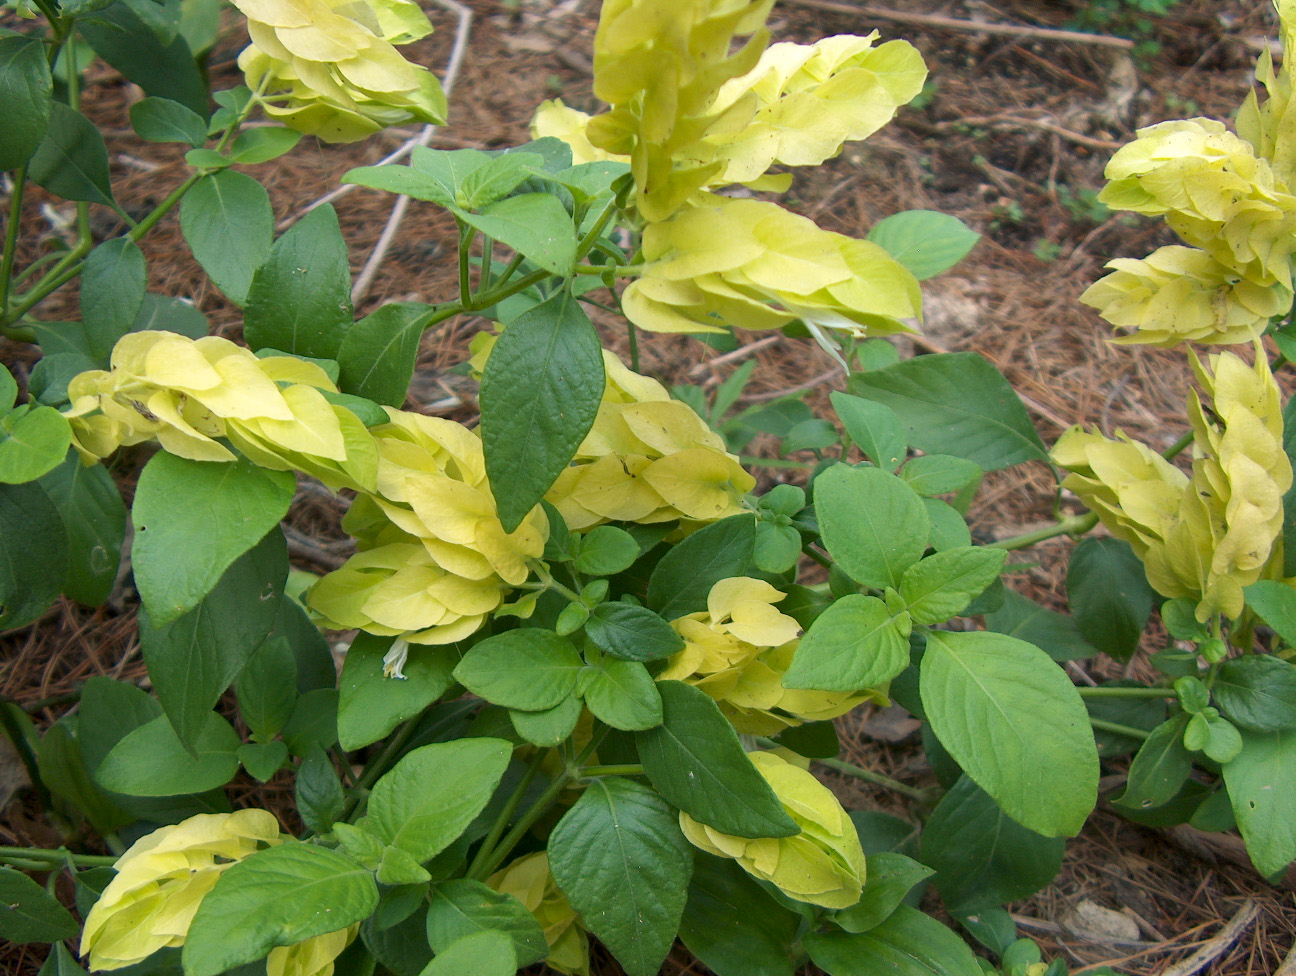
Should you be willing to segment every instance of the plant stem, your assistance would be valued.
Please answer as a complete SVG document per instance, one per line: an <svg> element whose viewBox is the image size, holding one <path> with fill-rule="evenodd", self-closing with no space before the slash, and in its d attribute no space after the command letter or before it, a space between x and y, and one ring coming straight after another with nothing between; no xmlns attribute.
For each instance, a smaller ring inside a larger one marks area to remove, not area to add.
<svg viewBox="0 0 1296 976"><path fill-rule="evenodd" d="M1075 535L1082 534L1093 528L1098 523L1098 515L1092 511L1060 520L1053 525L1031 532L990 543L984 548L1014 550L1028 547L1042 541L1062 535Z"/></svg>
<svg viewBox="0 0 1296 976"><path fill-rule="evenodd" d="M471 301L462 307L461 311L471 312L482 310L552 276L548 270L539 269L524 276L506 287L501 287L484 295L474 296Z"/></svg>
<svg viewBox="0 0 1296 976"><path fill-rule="evenodd" d="M813 759L812 761L859 779L894 791L918 801L926 801L929 793L918 788L910 786L886 776L840 760L824 758L826 759Z"/></svg>
<svg viewBox="0 0 1296 976"><path fill-rule="evenodd" d="M521 779L496 818L466 873L466 877L473 878L480 867L487 861L528 789L535 778L546 755L545 750L537 750Z"/></svg>
<svg viewBox="0 0 1296 976"><path fill-rule="evenodd" d="M1148 739L1152 733L1145 730L1105 720L1091 716L1089 720L1092 727L1096 730L1108 732L1142 740Z"/></svg>
<svg viewBox="0 0 1296 976"><path fill-rule="evenodd" d="M16 246L24 194L27 166L23 164L13 171L12 178L13 187L3 249L0 255L0 318L7 311L9 299L10 283L16 256Z"/></svg>
<svg viewBox="0 0 1296 976"><path fill-rule="evenodd" d="M614 196L606 205L595 222L578 243L576 251L576 260L580 262L598 242L616 210L616 200ZM577 270L576 273L602 273L607 269L597 265L597 270L589 272Z"/></svg>
<svg viewBox="0 0 1296 976"><path fill-rule="evenodd" d="M1088 687L1078 686L1077 690L1082 698L1176 698L1176 692L1170 689L1150 687Z"/></svg>
<svg viewBox="0 0 1296 976"><path fill-rule="evenodd" d="M367 797L368 792L374 784L390 766L395 758L412 735L422 715L420 713L402 724L399 728L387 741L382 751L367 763L359 780L353 790L353 794L337 820L350 822L350 817L358 813Z"/></svg>
<svg viewBox="0 0 1296 976"><path fill-rule="evenodd" d="M626 320L629 344L629 348L631 363L631 369L636 372L640 372L640 361L639 348L637 334L637 328L634 323L628 319Z"/></svg>
<svg viewBox="0 0 1296 976"><path fill-rule="evenodd" d="M643 774L643 767L639 764L613 764L609 765L593 765L585 767L580 770L581 778L601 776L630 776Z"/></svg>
<svg viewBox="0 0 1296 976"><path fill-rule="evenodd" d="M50 865L70 863L79 867L113 866L119 858L109 855L83 855L73 854L65 849L52 849L0 846L0 861L32 861L43 862Z"/></svg>
<svg viewBox="0 0 1296 976"><path fill-rule="evenodd" d="M466 307L472 303L473 297L470 282L470 275L469 252L476 233L475 229L459 222L458 271L460 298L460 304Z"/></svg>
<svg viewBox="0 0 1296 976"><path fill-rule="evenodd" d="M493 255L494 240L483 235L483 252L481 261L478 288L478 293L489 290L491 283Z"/></svg>
<svg viewBox="0 0 1296 976"><path fill-rule="evenodd" d="M1194 432L1190 430L1184 434L1172 445L1163 452L1162 456L1167 460L1171 460L1193 443L1194 437Z"/></svg>
<svg viewBox="0 0 1296 976"><path fill-rule="evenodd" d="M817 550L811 545L803 545L802 552L807 556L824 568L831 570L834 564L828 557Z"/></svg>

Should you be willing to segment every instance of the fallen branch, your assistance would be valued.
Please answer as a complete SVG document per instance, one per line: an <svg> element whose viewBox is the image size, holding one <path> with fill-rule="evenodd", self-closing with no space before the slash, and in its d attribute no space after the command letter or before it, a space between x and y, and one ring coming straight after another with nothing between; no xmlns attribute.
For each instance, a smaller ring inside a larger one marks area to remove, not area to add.
<svg viewBox="0 0 1296 976"><path fill-rule="evenodd" d="M1126 50L1134 48L1133 42L1125 38L1064 30L962 20L936 15L897 12L869 6L860 6L828 0L787 0L787 2L814 9L869 18L874 18L956 31L1013 36L1064 43L1080 43Z"/></svg>
<svg viewBox="0 0 1296 976"><path fill-rule="evenodd" d="M1254 922L1259 913L1259 907L1253 900L1247 899L1231 919L1209 940L1188 958L1164 971L1163 976L1191 976L1202 971L1231 948L1234 944Z"/></svg>

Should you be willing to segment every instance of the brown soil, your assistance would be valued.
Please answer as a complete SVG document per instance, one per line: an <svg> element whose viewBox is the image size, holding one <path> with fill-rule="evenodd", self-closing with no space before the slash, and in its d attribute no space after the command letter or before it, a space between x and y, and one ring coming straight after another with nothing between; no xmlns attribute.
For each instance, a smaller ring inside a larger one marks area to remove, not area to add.
<svg viewBox="0 0 1296 976"><path fill-rule="evenodd" d="M1100 185L1104 161L1139 125L1197 114L1228 118L1245 93L1254 56L1276 25L1268 4L1227 0L1183 0L1144 37L1160 47L1137 58L1107 45L967 30L967 21L1065 29L1085 0L901 0L885 8L894 19L871 19L854 3L788 0L777 7L771 25L776 39L809 40L832 33L879 32L915 42L931 67L930 95L873 138L798 180L784 202L836 231L862 236L875 221L900 209L929 208L957 214L986 238L955 271L924 285L928 319L919 350L972 349L993 360L1025 398L1047 441L1076 421L1120 429L1157 447L1169 446L1184 428L1181 404L1188 373L1181 353L1108 345L1106 327L1075 299L1111 256L1141 256L1170 238L1157 223L1106 215L1084 203ZM1069 848L1063 872L1050 889L1010 908L1049 956L1063 953L1076 972L1103 961L1133 974L1251 976L1276 973L1296 938L1292 896L1197 840L1136 827L1101 809ZM589 53L598 8L592 0L473 0L469 52L454 90L450 123L435 136L437 147L502 147L524 141L531 109L546 96L592 111ZM91 674L146 680L127 603L91 611L62 603L35 625L0 637L0 695L27 705L38 725L53 721L66 706L31 706L72 692ZM358 313L390 300L441 301L455 289L452 221L428 205L411 208ZM133 90L111 71L96 68L86 98L88 111L106 133L120 199L146 210L182 178L183 167L166 149L133 139L125 115ZM306 139L287 157L253 171L269 188L279 217L287 220L328 191L351 166L371 164L412 133L392 132L352 147L329 147ZM971 515L980 537L1007 537L1052 521L1053 478L1037 463L992 476ZM425 339L410 406L470 420L475 410L471 384L451 372L481 322L461 319ZM168 219L146 240L151 290L193 298L220 333L238 336L240 318L185 255L176 220ZM749 400L807 388L816 403L843 378L813 345L785 340L759 348ZM844 721L845 758L919 785L933 780L911 738L886 744L867 713ZM305 494L296 506L290 539L303 568L322 571L337 564L346 544L329 499ZM644 368L670 382L717 383L738 364L708 365L715 352L687 338L655 336L644 344ZM387 220L391 198L362 189L336 202L357 273L363 267ZM1032 549L1014 583L1042 602L1063 607L1066 540ZM1072 908L1085 901L1135 913L1138 945L1108 945L1069 929ZM0 822L0 844L57 845L59 837L20 793ZM436 0L426 5L438 30L413 55L438 70L448 62L456 19ZM1254 923L1202 967L1190 959L1250 899L1260 910ZM243 42L235 17L212 58L214 86L228 88L239 81L233 61ZM292 791L282 776L265 787L240 780L235 801L290 811ZM889 793L833 777L848 806L907 812ZM36 973L40 947L0 947L0 972ZM58 233L42 206L69 207L35 193L23 211L29 229ZM75 289L69 287L40 309L46 319L77 318ZM24 348L0 342L0 358L22 377L31 360ZM663 972L676 976L708 972L678 948ZM942 28L896 19L915 14L952 18L964 26ZM1087 665L1093 678L1116 676L1123 666L1101 659ZM607 323L606 342L623 352L624 334ZM600 955L597 976L617 976L620 967ZM118 232L111 216L96 228L105 236Z"/></svg>

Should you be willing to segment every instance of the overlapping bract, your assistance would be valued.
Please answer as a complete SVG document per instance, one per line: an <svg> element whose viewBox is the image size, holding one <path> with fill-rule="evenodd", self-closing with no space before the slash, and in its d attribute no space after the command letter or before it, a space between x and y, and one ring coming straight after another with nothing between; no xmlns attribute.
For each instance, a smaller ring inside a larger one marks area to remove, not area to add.
<svg viewBox="0 0 1296 976"><path fill-rule="evenodd" d="M124 335L112 351L110 371L95 370L79 374L69 382L70 417L75 446L88 462L107 457L119 447L155 439L170 453L198 461L233 461L236 456L216 439L226 438L259 465L278 470L304 470L333 487L372 488L377 460L362 422L348 410L330 403L322 391L337 393L336 387L321 367L289 355L260 358L247 349L214 335L195 340L169 332L145 331Z"/></svg>
<svg viewBox="0 0 1296 976"><path fill-rule="evenodd" d="M700 849L717 856L733 859L750 875L772 883L791 899L834 909L848 908L859 900L865 875L865 860L854 825L834 794L807 771L770 752L749 752L749 758L774 791L787 813L802 830L792 837L751 839L726 834L700 823L681 811L680 824L687 839Z"/></svg>
<svg viewBox="0 0 1296 976"><path fill-rule="evenodd" d="M497 891L514 896L534 915L542 928L550 951L544 963L549 969L571 976L590 976L589 941L579 917L553 879L546 851L522 856L488 878L486 884Z"/></svg>
<svg viewBox="0 0 1296 976"><path fill-rule="evenodd" d="M736 577L716 582L708 595L708 611L689 614L672 621L672 626L685 642L685 649L669 659L658 680L682 680L706 692L740 733L771 736L805 721L827 720L842 715L872 696L867 692L856 694L783 688L782 678L791 663L801 631L797 622L774 607L786 595L760 579Z"/></svg>
<svg viewBox="0 0 1296 976"><path fill-rule="evenodd" d="M162 827L140 839L116 861L116 874L87 915L80 948L94 971L116 970L139 963L161 948L183 946L199 906L227 868L258 851L288 841L280 834L278 820L267 810L246 809L227 814L199 814L175 825ZM335 959L355 937L357 925L272 950L267 960L267 976L332 976Z"/></svg>
<svg viewBox="0 0 1296 976"><path fill-rule="evenodd" d="M251 44L238 58L250 89L266 92L262 106L268 115L293 128L331 142L354 142L389 126L413 122L444 123L447 103L439 82L426 68L409 62L393 46L416 40L432 32L430 23L414 0L361 0L333 5L325 0L236 0L235 6L247 16Z"/></svg>
<svg viewBox="0 0 1296 976"><path fill-rule="evenodd" d="M1282 497L1292 483L1292 469L1282 445L1281 395L1258 345L1254 367L1229 352L1210 356L1210 369L1194 358L1194 368L1211 404L1207 407L1194 391L1187 404L1193 424L1196 457L1189 477L1146 448L1125 438L1113 440L1074 427L1060 439L1053 452L1054 461L1072 473L1062 482L1095 511L1112 534L1129 542L1143 561L1150 584L1165 596L1195 599L1198 619L1205 620L1217 612L1236 619L1244 609L1243 588L1259 579L1278 577L1282 562Z"/></svg>

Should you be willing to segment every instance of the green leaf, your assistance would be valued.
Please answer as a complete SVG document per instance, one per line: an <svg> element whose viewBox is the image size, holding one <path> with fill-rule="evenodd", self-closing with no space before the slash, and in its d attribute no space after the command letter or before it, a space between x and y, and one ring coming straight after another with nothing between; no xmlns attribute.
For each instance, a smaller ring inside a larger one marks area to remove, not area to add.
<svg viewBox="0 0 1296 976"><path fill-rule="evenodd" d="M847 434L869 460L888 472L894 472L905 458L907 449L905 433L898 416L888 406L834 390L830 395L832 404Z"/></svg>
<svg viewBox="0 0 1296 976"><path fill-rule="evenodd" d="M771 787L746 755L735 731L713 700L702 691L679 681L661 681L657 683L663 706L663 725L637 733L635 737L644 771L651 783L666 799L698 821L724 833L750 838L791 836L800 830L784 809Z"/></svg>
<svg viewBox="0 0 1296 976"><path fill-rule="evenodd" d="M1183 744L1183 733L1189 719L1188 715L1180 714L1159 725L1143 743L1130 767L1125 791L1114 803L1135 810L1144 810L1159 807L1173 799L1189 776L1192 766L1191 756Z"/></svg>
<svg viewBox="0 0 1296 976"><path fill-rule="evenodd" d="M419 976L512 976L517 971L518 963L513 942L506 934L495 931L483 931L460 939L440 953L420 972Z"/></svg>
<svg viewBox="0 0 1296 976"><path fill-rule="evenodd" d="M951 215L934 210L909 210L890 215L873 226L865 238L882 247L919 280L925 280L945 272L960 262L982 236Z"/></svg>
<svg viewBox="0 0 1296 976"><path fill-rule="evenodd" d="M981 467L973 461L947 455L928 454L910 459L898 473L916 492L925 497L937 496L957 492L979 481L983 474Z"/></svg>
<svg viewBox="0 0 1296 976"><path fill-rule="evenodd" d="M695 851L693 876L678 936L689 950L718 976L793 976L800 953L795 946L802 918L781 905L734 861Z"/></svg>
<svg viewBox="0 0 1296 976"><path fill-rule="evenodd" d="M203 898L184 943L182 957L186 976L217 976L235 967L263 958L275 946L288 946L360 922L375 910L379 895L371 873L340 852L309 844L291 842L257 852L225 869L214 888Z"/></svg>
<svg viewBox="0 0 1296 976"><path fill-rule="evenodd" d="M1084 702L1091 717L1150 733L1166 720L1167 714L1166 700L1154 698L1118 696L1120 697L1085 697ZM1146 738L1095 729L1095 738L1100 758L1104 759L1135 753L1142 745ZM1142 683L1131 679L1119 679L1115 681L1100 683L1099 687L1145 687Z"/></svg>
<svg viewBox="0 0 1296 976"><path fill-rule="evenodd" d="M877 976L882 973L893 976L982 976L982 970L965 942L952 931L930 916L906 905L900 905L886 921L866 932L856 934L841 932L812 933L805 938L805 947L814 963L832 976Z"/></svg>
<svg viewBox="0 0 1296 976"><path fill-rule="evenodd" d="M454 207L457 218L487 236L511 248L541 268L560 276L568 276L575 262L577 240L571 217L557 197L547 193L527 193L504 199L486 206L479 215Z"/></svg>
<svg viewBox="0 0 1296 976"><path fill-rule="evenodd" d="M295 783L295 796L296 806L303 823L314 833L321 834L328 832L345 807L345 795L337 773L326 752L317 745L309 751L298 768Z"/></svg>
<svg viewBox="0 0 1296 976"><path fill-rule="evenodd" d="M1223 766L1223 774L1238 826L1253 864L1263 876L1272 877L1285 868L1296 856L1296 819L1291 815L1296 806L1296 732L1288 731L1260 733L1246 731L1242 733L1243 747L1237 757Z"/></svg>
<svg viewBox="0 0 1296 976"><path fill-rule="evenodd" d="M62 942L53 944L49 955L36 976L79 976L86 973Z"/></svg>
<svg viewBox="0 0 1296 976"><path fill-rule="evenodd" d="M774 742L804 757L816 759L836 758L841 750L841 745L835 726L831 720L807 721L800 725L789 727L772 738Z"/></svg>
<svg viewBox="0 0 1296 976"><path fill-rule="evenodd" d="M628 532L615 526L603 525L594 528L581 537L579 553L575 558L574 566L578 572L595 576L609 576L626 570L640 556L640 547L636 539Z"/></svg>
<svg viewBox="0 0 1296 976"><path fill-rule="evenodd" d="M506 935L512 940L518 967L524 967L543 960L549 953L543 930L536 919L516 897L495 891L479 881L462 878L443 882L431 888L426 922L428 943L435 953L443 953L460 939L484 931L495 931Z"/></svg>
<svg viewBox="0 0 1296 976"><path fill-rule="evenodd" d="M464 207L477 210L510 194L529 178L534 170L544 170L544 157L534 153L510 151L493 157L484 165L475 169L462 180L458 187L458 195Z"/></svg>
<svg viewBox="0 0 1296 976"><path fill-rule="evenodd" d="M692 848L683 836L676 812L652 790L623 778L602 778L592 782L573 807L561 819L549 839L548 856L554 879L589 929L604 943L631 976L655 976L669 951L679 928L692 870Z"/></svg>
<svg viewBox="0 0 1296 976"><path fill-rule="evenodd" d="M250 775L259 782L264 783L271 779L284 765L288 759L289 753L286 744L280 740L263 742L250 742L242 744L237 751L238 760Z"/></svg>
<svg viewBox="0 0 1296 976"><path fill-rule="evenodd" d="M203 177L185 196L180 206L180 222L182 233L194 256L212 280L231 302L240 306L246 304L255 272L270 256L273 239L274 218L268 194L262 184L245 174L224 170Z"/></svg>
<svg viewBox="0 0 1296 976"><path fill-rule="evenodd" d="M907 427L910 445L928 454L946 454L973 460L988 472L1030 460L1047 460L1047 451L1014 390L993 365L974 352L919 356L879 370L853 375L849 381L850 392L891 407Z"/></svg>
<svg viewBox="0 0 1296 976"><path fill-rule="evenodd" d="M1244 590L1247 606L1260 616L1264 622L1274 629L1287 647L1296 647L1296 590L1284 583L1274 580L1262 580L1248 586Z"/></svg>
<svg viewBox="0 0 1296 976"><path fill-rule="evenodd" d="M591 668L582 674L583 696L586 705L594 716L608 725L624 731L636 731L652 728L662 723L663 716L661 698L653 678L642 663L606 657L597 668Z"/></svg>
<svg viewBox="0 0 1296 976"><path fill-rule="evenodd" d="M332 205L323 205L307 213L273 244L267 260L254 271L245 306L245 339L254 350L267 347L314 358L336 359L345 334L352 323L351 282L347 249Z"/></svg>
<svg viewBox="0 0 1296 976"><path fill-rule="evenodd" d="M1221 666L1212 690L1221 712L1243 728L1257 732L1275 732L1296 728L1296 668L1289 662L1273 656L1249 655L1225 661Z"/></svg>
<svg viewBox="0 0 1296 976"><path fill-rule="evenodd" d="M444 693L452 682L451 671L460 658L454 646L412 646L404 668L405 680L383 677L383 658L392 643L392 638L377 637L361 632L353 641L346 655L338 685L340 694L338 718L339 743L345 751L355 750L384 738L401 723L418 715Z"/></svg>
<svg viewBox="0 0 1296 976"><path fill-rule="evenodd" d="M95 676L88 679L83 687L78 715L78 739L87 768L93 775L114 746L134 730L163 715L162 708L156 699L134 685L102 676Z"/></svg>
<svg viewBox="0 0 1296 976"><path fill-rule="evenodd" d="M751 563L755 539L755 519L749 514L744 513L726 518L698 530L676 545L657 563L650 576L647 594L647 604L667 620L706 609L708 595L713 585L723 579L743 575Z"/></svg>
<svg viewBox="0 0 1296 976"><path fill-rule="evenodd" d="M67 536L58 509L42 486L35 483L12 485L0 483L0 631L23 626L40 616L61 591L68 574L69 558Z"/></svg>
<svg viewBox="0 0 1296 976"><path fill-rule="evenodd" d="M159 4L145 1L132 4L128 1L109 6L78 22L78 29L100 57L127 78L140 86L150 95L171 99L205 117L208 112L208 86L186 41L176 33L177 19L160 32L150 30L149 15L162 8Z"/></svg>
<svg viewBox="0 0 1296 976"><path fill-rule="evenodd" d="M497 705L531 711L541 711L555 706L575 690L577 675L584 662L570 641L550 631L533 628L523 628L493 636L473 645L453 671L453 677L475 694Z"/></svg>
<svg viewBox="0 0 1296 976"><path fill-rule="evenodd" d="M1014 822L969 776L965 775L943 796L922 832L921 859L936 871L935 883L949 911L957 915L971 914L980 909L1025 898L1051 883L1061 866L1066 841L1042 836ZM870 880L874 861L869 858Z"/></svg>
<svg viewBox="0 0 1296 976"><path fill-rule="evenodd" d="M582 704L580 698L572 694L551 708L540 711L509 710L510 719L519 736L530 744L546 748L556 747L571 736L582 714Z"/></svg>
<svg viewBox="0 0 1296 976"><path fill-rule="evenodd" d="M262 126L241 131L230 148L230 155L236 163L248 165L262 163L280 157L293 149L301 139L302 133L283 126Z"/></svg>
<svg viewBox="0 0 1296 976"><path fill-rule="evenodd" d="M814 482L814 504L824 544L841 569L859 584L878 588L899 586L905 570L918 561L927 546L930 526L922 499L898 477L876 467L852 467L840 463L824 471Z"/></svg>
<svg viewBox="0 0 1296 976"><path fill-rule="evenodd" d="M24 874L8 866L0 866L0 937L11 943L55 942L75 936L79 928L77 922L59 902L40 885Z"/></svg>
<svg viewBox="0 0 1296 976"><path fill-rule="evenodd" d="M869 855L867 862L867 878L859 901L852 907L838 911L833 920L846 932L859 933L874 928L889 918L913 888L934 873L934 869L896 852L882 852Z"/></svg>
<svg viewBox="0 0 1296 976"><path fill-rule="evenodd" d="M1077 626L1086 639L1097 648L1120 660L1128 660L1134 653L1153 606L1155 598L1141 563L1127 542L1108 537L1083 539L1072 553L1067 576L1068 599Z"/></svg>
<svg viewBox="0 0 1296 976"><path fill-rule="evenodd" d="M51 101L48 127L43 139L29 160L27 176L33 183L66 200L91 202L115 206L112 195L106 146L99 131L85 116L61 102Z"/></svg>
<svg viewBox="0 0 1296 976"><path fill-rule="evenodd" d="M512 751L510 743L494 738L470 738L423 746L407 754L375 784L368 803L368 830L385 843L406 851L421 863L430 859L454 841L483 810L502 777Z"/></svg>
<svg viewBox="0 0 1296 976"><path fill-rule="evenodd" d="M162 626L192 609L214 587L230 565L274 528L287 512L296 487L292 473L265 470L244 459L228 463L193 461L161 451L150 460L140 476L132 510L136 533L132 554L135 582L155 626Z"/></svg>
<svg viewBox="0 0 1296 976"><path fill-rule="evenodd" d="M997 579L1007 555L1005 550L969 547L947 550L923 559L905 571L899 591L914 622L925 625L941 623L959 614L980 594Z"/></svg>
<svg viewBox="0 0 1296 976"><path fill-rule="evenodd" d="M802 539L800 533L790 525L779 525L763 520L757 522L753 562L758 569L769 573L780 574L788 571L795 566L802 556Z"/></svg>
<svg viewBox="0 0 1296 976"><path fill-rule="evenodd" d="M316 745L327 750L337 742L337 723L338 693L331 686L304 692L298 699L292 715L282 733L283 738L293 756L304 757Z"/></svg>
<svg viewBox="0 0 1296 976"><path fill-rule="evenodd" d="M909 615L903 611L895 615L879 598L849 593L832 604L814 620L798 645L791 664L782 680L786 688L853 692L870 688L883 688L910 664Z"/></svg>
<svg viewBox="0 0 1296 976"><path fill-rule="evenodd" d="M419 200L436 203L444 207L455 207L454 189L414 165L389 165L352 168L342 176L340 183L362 186L407 196Z"/></svg>
<svg viewBox="0 0 1296 976"><path fill-rule="evenodd" d="M812 418L798 424L787 433L780 446L780 454L786 454L801 450L820 450L831 447L839 442L838 430L829 422L821 418Z"/></svg>
<svg viewBox="0 0 1296 976"><path fill-rule="evenodd" d="M923 707L934 733L957 762L1018 823L1048 837L1071 836L1078 832L1097 800L1098 759L1087 714L1080 696L1063 671L1033 644L990 632L931 632L921 665L920 688Z"/></svg>
<svg viewBox="0 0 1296 976"><path fill-rule="evenodd" d="M28 393L34 407L37 403L62 409L68 402L68 385L74 377L85 371L100 368L100 362L78 353L56 353L51 355L45 355L34 364L28 378Z"/></svg>
<svg viewBox="0 0 1296 976"><path fill-rule="evenodd" d="M1099 650L1088 643L1071 616L1048 610L1014 590L1005 590L1003 605L997 610L984 615L987 629L1026 641L1040 648L1056 661L1087 659L1098 654Z"/></svg>
<svg viewBox="0 0 1296 976"><path fill-rule="evenodd" d="M166 624L156 627L146 607L141 611L140 640L144 658L155 691L181 742L192 745L204 730L211 711L273 626L289 569L286 544L281 532L272 531L257 545L231 564L213 589L192 610Z"/></svg>
<svg viewBox="0 0 1296 976"><path fill-rule="evenodd" d="M972 545L971 532L964 518L957 509L943 501L924 497L922 500L931 524L931 528L928 543L933 549L939 552Z"/></svg>
<svg viewBox="0 0 1296 976"><path fill-rule="evenodd" d="M10 412L14 407L18 391L17 384L8 368L0 362L0 418Z"/></svg>
<svg viewBox="0 0 1296 976"><path fill-rule="evenodd" d="M158 97L147 97L131 105L129 113L131 124L139 136L146 141L161 143L182 143L194 148L202 147L206 141L208 126L205 119L181 103L170 99Z"/></svg>
<svg viewBox="0 0 1296 976"><path fill-rule="evenodd" d="M237 751L241 743L238 735L225 719L214 713L208 713L205 727L193 744L192 754L177 736L171 724L165 716L152 720L129 733L112 748L94 773L96 781L105 789L130 796L161 797L196 793L224 785L232 779L238 768Z"/></svg>
<svg viewBox="0 0 1296 976"><path fill-rule="evenodd" d="M23 405L0 418L0 484L20 484L33 481L54 469L64 460L71 442L71 429L67 419L51 407Z"/></svg>
<svg viewBox="0 0 1296 976"><path fill-rule="evenodd" d="M388 406L401 407L405 402L408 388L413 375L423 332L432 315L433 307L420 303L387 303L354 324L347 332L339 348L340 389Z"/></svg>
<svg viewBox="0 0 1296 976"><path fill-rule="evenodd" d="M204 314L187 300L156 294L146 294L131 330L135 332L147 330L169 331L195 339L204 338L209 333L209 324Z"/></svg>
<svg viewBox="0 0 1296 976"><path fill-rule="evenodd" d="M297 700L297 665L292 646L285 636L266 637L250 655L234 685L240 715L254 736L264 742L268 742L283 729L291 716Z"/></svg>
<svg viewBox="0 0 1296 976"><path fill-rule="evenodd" d="M648 608L620 602L602 603L592 611L585 627L588 638L608 655L628 661L648 662L663 659L684 649L685 642L662 617Z"/></svg>
<svg viewBox="0 0 1296 976"><path fill-rule="evenodd" d="M43 45L36 37L17 36L0 37L0 104L5 105L5 125L0 130L0 171L11 171L25 163L41 143L49 123L52 95L52 80Z"/></svg>
<svg viewBox="0 0 1296 976"><path fill-rule="evenodd" d="M87 257L80 290L80 309L93 356L100 360L106 360L118 340L132 328L142 305L147 285L147 275L144 255L137 245L127 237L118 237L98 245Z"/></svg>
<svg viewBox="0 0 1296 976"><path fill-rule="evenodd" d="M592 323L570 291L565 288L510 323L494 347L484 369L481 385L482 439L487 473L505 531L513 531L545 494L570 461L595 420L605 383L601 346Z"/></svg>
<svg viewBox="0 0 1296 976"><path fill-rule="evenodd" d="M104 833L118 830L134 820L136 816L124 810L104 793L92 780L86 767L80 743L74 736L67 722L61 720L50 727L41 738L37 759L42 781L52 794L71 804L97 831Z"/></svg>

